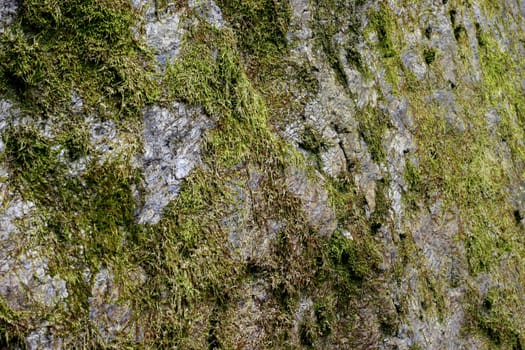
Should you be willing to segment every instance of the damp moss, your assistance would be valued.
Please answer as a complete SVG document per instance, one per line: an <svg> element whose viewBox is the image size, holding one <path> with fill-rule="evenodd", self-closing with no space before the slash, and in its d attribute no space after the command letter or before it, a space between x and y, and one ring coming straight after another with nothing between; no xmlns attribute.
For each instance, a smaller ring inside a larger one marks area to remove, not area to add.
<svg viewBox="0 0 525 350"><path fill-rule="evenodd" d="M254 271L267 271L273 281L269 292L279 301L279 317L289 321L301 288L307 284L315 270L312 255L315 250L315 231L307 225L300 209L300 201L287 191L284 174L287 167L300 166L301 159L270 131L268 111L264 100L247 78L233 31L219 30L202 23L188 31L180 56L168 67L163 80L170 98L202 106L209 115L217 119L217 127L206 135L203 154L206 167L190 176L170 208L165 213L159 225L148 228L140 236L139 247L147 247L152 253L151 258L139 259L149 275L154 275L137 306L144 309L152 321L149 330L149 343L155 346L206 347L219 347L223 344L232 344L235 335L228 331L233 325L220 318L234 308L233 301L243 297L238 294L244 280ZM257 189L246 190L253 198L254 227L263 232L268 230L269 220L282 220L284 227L277 231L272 254L264 261L255 260L247 262L241 261L229 239L230 210L238 210L235 199L237 191L244 189L252 173L259 178ZM267 324L269 334L284 334L290 332L283 324ZM200 335L197 339L193 336L197 330ZM159 245L159 241L174 243ZM300 248L301 254L294 253Z"/></svg>
<svg viewBox="0 0 525 350"><path fill-rule="evenodd" d="M407 188L405 193L403 197L405 207L407 207L410 212L416 208L420 199L421 193L424 193L424 189L421 176L420 171L417 165L411 160L407 160L405 165L404 178Z"/></svg>
<svg viewBox="0 0 525 350"><path fill-rule="evenodd" d="M224 1L218 0L218 4L229 23L235 32L238 39L239 48L245 57L252 58L254 66L259 66L268 60L272 60L275 56L286 51L288 43L286 37L289 27L291 15L291 9L288 2L279 0L275 1L268 0L242 1L238 0L230 1Z"/></svg>
<svg viewBox="0 0 525 350"><path fill-rule="evenodd" d="M218 1L227 22L231 27L236 44L236 50L246 75L253 87L264 100L268 113L268 120L276 128L284 129L289 122L298 115L304 113L304 107L313 94L317 92L319 85L313 69L309 63L290 57L289 50L295 44L288 42L292 14L290 4L285 1L276 1L259 0L255 1Z"/></svg>
<svg viewBox="0 0 525 350"><path fill-rule="evenodd" d="M2 136L4 146L2 158L10 172L7 185L19 196L36 204L42 224L31 237L31 245L43 246L49 274L65 280L68 293L66 309L61 303L52 310L43 306L32 306L35 317L46 318L56 326L57 334L73 347L88 346L100 346L103 342L89 317L88 301L91 285L88 273L96 273L101 266L111 266L116 269L125 265L129 257L125 247L125 240L142 229L134 223L135 202L132 191L140 185L140 174L130 166L130 157L137 149L137 139L129 142L128 154L115 154L108 158L92 147L85 114L97 114L103 119L114 119L117 127L135 131L134 125L125 125L127 119L137 122L142 107L156 98L157 87L153 79L153 56L134 31L140 29L139 15L127 1L73 1L23 1L16 20L0 37L0 92L17 103L25 117L24 121L10 120ZM15 319L6 334L14 330L16 337L23 339L31 329L33 320ZM72 109L74 98L82 102L80 108ZM70 340L71 334L75 334L76 340Z"/></svg>
<svg viewBox="0 0 525 350"><path fill-rule="evenodd" d="M122 294L133 306L132 324L142 333L144 348L214 348L236 343L226 316L243 297L238 294L245 282L260 278L269 280L268 296L277 301L275 321L265 326L270 339L266 342L277 347L292 346L293 320L302 292L314 296L313 310L299 326L299 342L306 346L323 348L346 340L359 345L359 307L363 307L362 296L378 294L372 280L380 280L378 243L373 239L379 225L388 221L387 181L378 184L376 213L368 218L365 212L366 202L348 174L328 181L328 192L340 227L329 237L321 238L302 213L300 200L286 189L285 168L304 166L302 159L275 136L269 121L277 119L266 97L272 94L256 90L274 80L266 75L255 84L250 79L274 64L276 56L286 53L285 31L290 17L286 3L257 1L221 3L228 21L237 25L235 31L214 29L203 23L189 30L180 56L169 66L163 79L165 98L203 106L206 113L217 120L217 128L207 134L203 149L205 165L190 176L157 225L136 225L134 191L140 188L141 175L132 169L129 153L105 161L90 147L85 130L63 124L53 137L35 128L14 124L6 131L4 156L12 174L10 185L41 208L47 224L39 238L45 245L55 247L49 269L67 281L70 308L53 310L48 317L61 327L59 335L80 335L71 346L107 347L87 313L90 283L84 279L86 268L93 274L104 265L121 272L132 265L145 273L144 281L119 280ZM502 263L523 266L522 239L507 201L506 188L510 183L499 160L504 153L495 146L494 133L484 120L487 105L503 114L497 136L508 140L515 159L522 156L523 103L516 86L502 79L507 58L484 36L482 47L491 47L481 55L487 89L481 89L485 99L470 99L471 94L459 87L463 106L481 105L462 117L468 126L463 133L453 128L422 95L429 94L433 87L422 84L416 89L399 80L398 92L407 93L416 119L417 163L407 163L404 179L412 196L406 208L417 211L416 203L427 201L430 194L441 193L447 210L457 208L463 217L458 239L465 239L471 275L491 274L502 287L493 289L485 296L474 296L482 301L470 311L479 327L500 347L523 345L522 320L515 317L519 285L512 288L510 280L520 280L522 273L518 268L518 279L500 275ZM30 2L25 2L19 22L2 40L1 89L17 95L36 111L52 114L70 103L72 89L78 91L89 109L112 111L107 117L117 119L136 116L141 106L155 99L158 90L151 83L148 53L128 31L136 24L129 5L104 1ZM228 238L227 218L236 210L234 198L253 176L262 178L253 193L254 229L267 230L271 219L284 224L278 229L270 258L247 262L241 260ZM385 4L370 21L391 80L400 68L393 17ZM385 161L382 134L389 126L385 116L374 110L360 114L360 130L376 162ZM334 2L326 2L315 16L327 33L318 33L327 58L344 85L344 69L333 38L337 31L327 19L338 12ZM428 277L420 288L427 309L444 308L442 284ZM23 322L0 303L0 334L24 335ZM65 163L92 157L82 173L72 176ZM317 135L304 135L308 147L315 151L324 145ZM363 63L350 46L346 60L358 68ZM402 263L415 262L414 247L407 244ZM318 89L310 70L306 68L307 92ZM382 320L385 333L392 333L397 321L387 317ZM138 346L131 339L118 339L112 345ZM0 345L13 344L2 335Z"/></svg>
<svg viewBox="0 0 525 350"><path fill-rule="evenodd" d="M259 163L271 161L277 167L269 166L267 170L283 168L283 160L289 156L291 161L295 158L288 147L271 133L268 121L269 117L267 106L261 95L254 89L243 70L240 58L236 53L236 39L230 30L219 31L213 28L203 25L188 35L187 40L191 43L176 62L168 68L165 80L169 93L173 98L200 105L211 115L219 118L217 129L208 135L205 149L206 157L210 165L216 164L221 167L228 168L253 160Z"/></svg>
<svg viewBox="0 0 525 350"><path fill-rule="evenodd" d="M0 296L0 346L7 348L14 347L18 347L23 345L23 341L19 336L24 333L25 329L25 322L20 320L21 318L20 313L12 310L3 296Z"/></svg>
<svg viewBox="0 0 525 350"><path fill-rule="evenodd" d="M130 245L133 251L132 260L141 267L149 278L136 290L130 290L138 322L144 325L146 334L145 345L156 347L167 347L178 346L186 348L201 348L207 346L207 336L218 308L227 304L233 293L243 270L243 265L232 256L233 252L227 240L228 235L221 223L220 210L230 203L227 191L220 180L200 171L190 177L183 187L177 199L167 208L161 221L156 225L148 225L136 235Z"/></svg>

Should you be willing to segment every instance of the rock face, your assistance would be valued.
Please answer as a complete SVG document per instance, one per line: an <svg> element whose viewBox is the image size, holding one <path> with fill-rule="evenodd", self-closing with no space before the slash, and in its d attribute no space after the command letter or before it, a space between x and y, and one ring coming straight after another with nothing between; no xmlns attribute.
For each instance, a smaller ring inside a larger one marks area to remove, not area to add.
<svg viewBox="0 0 525 350"><path fill-rule="evenodd" d="M157 107L150 107L144 114L144 130L145 152L143 158L143 164L146 192L145 203L139 215L139 223L158 223L162 214L163 209L175 198L179 191L182 180L190 174L194 167L201 164L200 153L200 145L202 141L204 131L211 129L214 125L214 121L204 115L201 109L193 108L188 108L184 104L174 103L171 108L175 112Z"/></svg>
<svg viewBox="0 0 525 350"><path fill-rule="evenodd" d="M305 348L342 349L521 349L525 348L525 2L516 0L443 1L365 0L152 1L142 0L41 2L0 0L0 349L128 348L234 349Z"/></svg>

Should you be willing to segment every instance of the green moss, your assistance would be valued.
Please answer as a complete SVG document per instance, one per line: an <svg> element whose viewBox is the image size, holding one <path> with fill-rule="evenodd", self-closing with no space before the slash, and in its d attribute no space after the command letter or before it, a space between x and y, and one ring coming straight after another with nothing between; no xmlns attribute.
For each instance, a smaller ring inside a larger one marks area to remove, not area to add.
<svg viewBox="0 0 525 350"><path fill-rule="evenodd" d="M159 225L148 225L138 232L130 246L133 247L133 260L151 277L137 290L132 290L135 310L141 310L137 315L139 323L145 316L148 338L145 343L155 347L167 347L202 348L207 341L207 330L212 326L213 310L226 304L234 292L243 268L243 264L232 257L232 252L228 247L227 234L220 225L219 208L229 205L228 190L221 187L221 182L205 173L199 171L188 179L176 200L167 208ZM197 320L202 323L203 329L195 330Z"/></svg>
<svg viewBox="0 0 525 350"><path fill-rule="evenodd" d="M397 54L392 35L394 32L393 28L395 24L392 18L392 14L389 12L389 8L386 6L381 6L379 11L375 13L371 20L371 24L377 32L378 39L379 49L382 54L383 58L394 58Z"/></svg>
<svg viewBox="0 0 525 350"><path fill-rule="evenodd" d="M431 49L425 49L423 52L423 56L426 64L428 65L432 64L435 60L436 56L436 52L434 49L430 48Z"/></svg>
<svg viewBox="0 0 525 350"><path fill-rule="evenodd" d="M23 126L18 128L12 127L5 132L3 139L5 146L4 156L6 157L7 163L11 165L14 170L16 178L20 183L20 187L27 187L35 184L35 186L45 186L39 192L45 192L47 188L46 184L40 181L43 176L57 171L58 164L56 157L58 152L52 148L52 141L48 138L44 136L34 127L25 127Z"/></svg>
<svg viewBox="0 0 525 350"><path fill-rule="evenodd" d="M21 338L24 333L23 324L20 320L20 316L19 313L13 311L8 305L3 296L0 296L0 346L7 348L13 348L24 345Z"/></svg>
<svg viewBox="0 0 525 350"><path fill-rule="evenodd" d="M347 28L349 38L344 46L345 58L348 65L366 74L366 68L362 61L359 51L355 45L362 38L362 30L358 15L360 8L364 2L359 0L355 0L348 2L344 2L333 0L317 1L313 14L315 23L313 27L318 44L324 53L327 60L335 73L336 78L341 85L347 87L348 83L343 62L339 48L340 44L336 43L336 34L343 28Z"/></svg>
<svg viewBox="0 0 525 350"><path fill-rule="evenodd" d="M386 153L383 144L382 138L384 133L390 125L390 121L387 115L378 108L374 109L369 108L359 113L357 118L359 121L359 133L366 143L368 149L374 161L380 163L386 160Z"/></svg>
<svg viewBox="0 0 525 350"><path fill-rule="evenodd" d="M301 291L310 288L321 266L329 266L340 271L338 284L343 295L349 279L364 279L364 264L358 249L341 246L341 257L337 258L335 242L329 255L319 254L322 245L318 234L301 212L301 201L287 191L284 171L287 166L301 167L303 160L270 132L268 107L245 73L235 37L230 30L219 31L203 24L190 30L180 56L168 69L163 79L165 98L203 106L206 113L218 119L217 128L207 134L203 150L208 172L200 169L188 178L176 200L166 209L162 219L157 225L137 225L134 216L137 204L132 193L140 188L141 176L130 165L137 144L120 154L104 159L89 143L88 127L80 113L68 113L72 90L85 100L85 108L110 113L103 116L115 119L135 119L141 106L155 98L156 88L151 85L147 51L130 38L134 14L117 10L129 9L122 3L66 1L61 4L26 2L13 35L3 37L4 58L0 71L6 79L2 89L19 95L25 108L41 112L54 126L53 134L43 134L38 126L11 125L4 136L5 148L3 156L11 172L10 185L25 198L37 204L44 223L34 243L54 249L48 257L49 274L65 279L68 291L67 306L40 310L38 314L55 324L57 337L75 334L71 347L101 347L106 346L89 314L89 300L92 280L86 279L86 270L93 276L104 266L113 271L121 299L133 307L132 321L144 330L143 347L207 348L231 343L233 335L225 331L230 326L220 318L240 297L237 293L244 280L252 276L231 246L224 221L235 202L235 186L246 186L251 170L261 177L254 214L257 218L253 224L260 231L268 230L268 220L282 221L285 225L277 233L270 261L255 261L256 268L267 272L272 282L270 292L279 302L279 321L268 325L268 334L276 334L286 344ZM323 336L329 335L330 312L319 307L314 321ZM254 57L267 59L284 48L279 44L266 42ZM134 344L123 331L114 341L115 345ZM145 272L145 281L127 278L132 269ZM76 173L70 171L71 162L86 162L86 169ZM13 319L9 327L21 327L21 321ZM117 122L117 128L126 129L125 122ZM82 43L74 43L78 35Z"/></svg>
<svg viewBox="0 0 525 350"><path fill-rule="evenodd" d="M478 86L462 84L455 89L458 104L463 107L463 112L456 117L467 127L465 131L456 130L448 121L441 118L442 112L439 107L420 97L431 94L434 89L432 82L418 83L416 90L410 88L403 91L410 99L416 120L414 133L417 144L417 168L412 162L406 165L405 176L408 192L405 196L405 206L408 212L420 210L416 204L438 194L443 201L445 211L453 209L459 214L461 226L458 235L465 243L469 268L471 275L488 274L492 282L503 287L497 293L498 297L490 312L481 310L478 295L470 299L473 303L471 314L477 326L498 346L503 348L515 346L520 340L519 330L525 320L510 315L521 315L521 301L513 299L512 295L519 295L506 275L508 271L504 264L510 258L516 266L521 266L524 258L522 237L505 190L521 176L511 173L510 168L522 162L523 148L515 139L522 137L523 130L518 125L519 109L514 106L522 102L520 86L515 77L521 76L520 64L511 53L501 49L491 37L477 26L477 36L483 80ZM459 29L458 42L459 57L456 63L458 71L468 71L472 69L472 63L468 58L474 55L465 32ZM497 125L488 124L487 117L489 113L497 113L499 121ZM427 294L443 295L436 287L441 285L438 280L428 285L437 291ZM511 159L501 146L502 141L508 145L512 155ZM438 299L428 299L427 305L443 303ZM456 12L451 13L453 25L457 27ZM521 272L517 272L516 283L521 285ZM432 68L440 76L435 63Z"/></svg>
<svg viewBox="0 0 525 350"><path fill-rule="evenodd" d="M310 95L319 89L310 67L288 63L286 36L290 19L289 4L277 1L219 2L227 20L234 25L234 31L214 29L203 23L188 30L180 56L169 66L163 79L165 99L199 105L217 121L217 129L207 133L203 150L206 165L188 177L177 198L169 205L158 225L136 225L134 191L140 188L141 177L129 164L135 149L104 161L90 145L86 126L78 115L66 113L74 90L85 100L85 108L111 113L103 115L115 119L135 119L143 104L156 100L158 91L152 80L151 56L133 36L136 15L127 2L87 1L25 1L16 26L1 39L0 90L17 95L28 109L59 120L53 136L45 135L35 126L11 125L4 136L6 163L10 170L10 186L39 206L45 225L38 236L40 244L54 248L49 263L50 272L67 280L68 306L37 313L57 325L59 336L79 335L74 347L105 347L88 315L89 281L84 280L86 268L94 275L102 266L114 270L121 297L133 306L132 322L144 331L144 348L226 348L235 343L232 321L227 316L245 296L239 294L246 282L262 278L269 283L269 292L275 305L275 321L264 325L269 343L279 347L290 346L294 318L302 293L313 296L314 309L298 328L301 345L319 349L346 339L352 344L359 344L359 310L364 307L363 295L376 295L381 277L379 246L373 235L389 216L388 181L378 182L375 213L369 218L365 212L366 202L349 175L327 181L330 202L334 207L339 227L330 237L323 238L307 222L300 200L286 190L285 168L306 167L303 160L274 135L270 122L282 118L275 111L299 112L284 105L297 102L278 85L291 70L301 69L289 84ZM466 111L461 117L467 130L456 131L424 97L432 92L432 83L415 83L409 74L398 80L401 63L394 15L386 4L369 21L394 91L406 93L414 112L418 163L406 163L407 209L415 212L431 195L442 194L445 210L456 209L461 217L458 238L465 241L471 275L489 274L497 286L486 296L473 296L482 302L471 313L477 326L502 348L523 345L522 300L516 299L521 285L524 242L505 191L512 181L501 163L503 152L496 146L504 139L510 146L514 162L523 161L524 95L513 76L520 77L519 63L510 59L512 55L500 50L492 39L477 27L484 87L458 87L458 96ZM356 43L363 34L353 10L359 10L363 2L322 1L314 10L315 32L321 47L342 85L346 82L343 61L334 37L345 22ZM269 232L269 221L281 223L269 257L244 262L231 245L226 219L238 209L240 188L251 197L254 220L247 229ZM386 161L382 138L390 123L380 110L367 109L357 114L359 130L375 162ZM26 334L25 321L0 301L0 347L16 344ZM426 312L445 308L441 280L425 277L418 285ZM400 266L414 261L417 249L406 232L400 245ZM326 146L320 136L306 128L302 147L314 153ZM344 57L350 66L365 71L358 50L349 43ZM484 120L488 109L495 109L502 117L496 133ZM394 317L379 317L384 334L393 334L398 325ZM87 159L87 169L75 175L68 171L68 163ZM501 274L501 266L508 261L518 269L512 279ZM148 278L127 280L126 269L142 270ZM138 346L124 335L112 345ZM373 304L365 306L382 309L379 295ZM436 69L433 54L424 59ZM255 190L247 183L258 178ZM353 241L342 234L350 231Z"/></svg>
<svg viewBox="0 0 525 350"><path fill-rule="evenodd" d="M521 311L524 300L518 291L513 288L511 284L504 287L498 287L491 289L478 305L475 306L471 311L477 318L478 326L481 330L488 338L492 344L501 348L505 348L520 349L525 340L525 333L524 335L520 317L514 317L517 308Z"/></svg>
<svg viewBox="0 0 525 350"><path fill-rule="evenodd" d="M366 261L363 257L359 256L355 242L347 238L340 233L336 231L328 244L328 257L330 262L341 278L342 288L347 291L352 291L352 284L346 284L352 281L359 283L366 276L369 271L368 263Z"/></svg>
<svg viewBox="0 0 525 350"><path fill-rule="evenodd" d="M276 55L281 54L286 50L287 44L286 35L288 31L291 14L291 9L288 1L257 0L243 1L239 0L229 1L225 1L219 0L218 3L225 17L234 30L238 39L239 47L246 56L256 60L258 66L267 59L272 60Z"/></svg>
<svg viewBox="0 0 525 350"><path fill-rule="evenodd" d="M372 275L374 270L377 266L378 260L377 246L374 242L371 233L373 234L374 218L366 218L364 211L364 207L365 199L357 191L355 185L351 179L342 177L344 178L334 179L328 184L329 196L331 203L334 208L340 229L348 230L354 238L350 239L341 234L340 230L336 230L326 245L326 259L330 262L330 266L335 270L334 275L339 275L344 283L351 283L349 284L340 286L344 289L350 289L352 283L359 282ZM379 208L377 218L385 213Z"/></svg>
<svg viewBox="0 0 525 350"><path fill-rule="evenodd" d="M182 52L179 60L169 67L165 78L170 95L177 99L200 105L211 115L219 116L219 128L208 136L206 148L207 161L227 169L252 159L258 162L272 160L279 162L284 159L287 152L283 143L275 138L270 131L268 123L268 112L264 101L251 85L242 68L239 58L235 53L236 41L230 31L218 31L212 28L200 27L190 34L187 40L191 40L192 45Z"/></svg>
<svg viewBox="0 0 525 350"><path fill-rule="evenodd" d="M290 29L291 11L289 3L285 1L254 0L256 1L219 1L218 3L227 21L232 27L235 40L235 51L251 84L264 99L268 113L268 121L277 128L285 128L290 120L303 113L305 104L318 89L318 82L313 69L308 62L302 62L289 56L289 45L287 35Z"/></svg>
<svg viewBox="0 0 525 350"><path fill-rule="evenodd" d="M382 62L386 68L386 80L395 87L399 84L399 70L403 67L400 56L399 40L397 36L398 31L397 28L396 17L390 8L382 3L379 8L379 10L374 11L370 11L368 16L370 20L368 25L368 29L376 32L378 49L382 57Z"/></svg>
<svg viewBox="0 0 525 350"><path fill-rule="evenodd" d="M150 275L155 276L142 291L137 307L142 308L152 319L150 344L157 346L177 346L186 348L219 347L223 344L232 344L234 335L227 331L233 326L220 317L226 315L234 300L243 299L238 293L241 283L253 273L261 271L271 275L272 285L270 292L279 303L279 316L285 323L277 322L266 325L269 334L283 335L289 331L284 324L291 321L300 290L306 287L316 270L314 254L318 245L315 231L309 227L300 211L300 201L289 193L285 185L284 168L300 164L300 158L271 133L268 121L269 116L265 102L248 79L238 54L236 39L231 31L215 29L204 24L189 30L180 56L168 67L164 80L170 98L202 106L207 113L217 118L217 128L208 133L203 149L205 161L210 172L198 171L188 178L178 197L165 213L159 225L149 227L138 235L138 252L145 250L152 252L151 256L136 259ZM268 231L268 220L281 220L284 226L274 234L277 238L270 257L263 261L255 258L245 267L228 240L228 226L223 222L238 205L236 197L240 187L245 189L255 201L252 207L255 227L262 232ZM260 178L257 191L246 189L252 173ZM200 318L200 326L193 322Z"/></svg>
<svg viewBox="0 0 525 350"><path fill-rule="evenodd" d="M316 259L318 268L311 288L314 298L314 317L307 318L303 326L303 344L312 346L316 348L337 344L346 344L358 348L363 346L361 337L363 333L359 319L360 315L359 308L364 307L363 296L377 293L379 287L373 283L381 276L378 267L381 261L378 242L374 240L372 233L372 221L366 218L364 211L364 198L358 194L354 184L349 178L334 179L328 183L329 196L331 203L334 207L340 228L334 232L329 240L324 241L320 254ZM374 299L373 305L366 305L372 308L382 303L379 297ZM341 229L351 234L351 238L343 235ZM348 339L348 343L340 343L342 339Z"/></svg>
<svg viewBox="0 0 525 350"><path fill-rule="evenodd" d="M416 209L418 203L417 202L421 194L421 193L425 193L419 168L412 161L408 160L405 165L404 178L405 183L407 187L407 190L402 199L405 201L405 206L411 209Z"/></svg>
<svg viewBox="0 0 525 350"><path fill-rule="evenodd" d="M3 88L14 92L27 106L28 111L37 111L44 116L69 109L72 91L76 91L87 103L85 107L99 111L105 107L115 112L114 118L124 117L136 114L145 103L155 97L156 89L155 85L150 77L153 71L152 56L136 38L132 29L138 25L137 14L128 2L122 1L88 0L90 1L70 0L66 1L23 1L16 23L0 37L1 54L0 75L3 81Z"/></svg>
<svg viewBox="0 0 525 350"><path fill-rule="evenodd" d="M330 143L323 139L321 134L311 126L306 126L302 132L300 141L298 145L303 149L310 153L309 158L313 161L317 168L322 168L321 152L327 149L330 145Z"/></svg>

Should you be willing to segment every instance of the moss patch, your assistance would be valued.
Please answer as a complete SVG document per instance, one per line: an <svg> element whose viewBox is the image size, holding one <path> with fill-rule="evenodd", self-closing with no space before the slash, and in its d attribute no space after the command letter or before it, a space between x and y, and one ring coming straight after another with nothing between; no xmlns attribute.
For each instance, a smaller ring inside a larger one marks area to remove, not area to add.
<svg viewBox="0 0 525 350"><path fill-rule="evenodd" d="M360 0L355 0L344 3L339 1L329 0L318 1L313 10L314 25L313 26L318 44L324 53L327 61L332 68L339 83L347 88L348 80L345 71L344 63L361 72L366 74L366 67L363 63L359 51L355 45L362 39L362 27L359 18L360 9L364 2ZM336 42L336 35L340 33L343 28L348 30L344 33L348 37L345 44L343 44L343 53L339 51L340 44ZM340 55L344 55L345 63Z"/></svg>
<svg viewBox="0 0 525 350"><path fill-rule="evenodd" d="M523 75L518 57L500 48L494 40L478 26L476 34L479 45L482 82L473 85L463 84L455 89L458 104L464 108L457 118L466 125L466 131L460 131L440 116L438 105L419 97L427 93L429 97L433 90L432 82L416 83L415 95L409 95L417 126L414 131L418 147L417 153L418 165L407 163L405 177L409 190L409 196L405 202L407 209L415 209L414 203L427 200L429 194L440 193L445 201L445 208L458 208L461 218L460 237L464 240L471 275L488 274L496 285L502 286L488 293L498 301L490 302L491 310L484 310L477 296L473 297L472 315L482 330L494 343L503 348L515 346L523 341L520 330L525 320L510 314L521 315L522 302L514 299L520 293L513 289L514 284L506 275L510 271L504 266L509 258L518 266L522 266L524 243L520 227L516 224L507 189L516 184L523 175L511 169L522 169L523 145L514 138L522 138L523 129L518 125L520 107L516 108L523 100L520 86L515 77ZM469 58L474 54L466 37L467 33L456 22L456 12L452 11L451 16L459 46L457 69L467 72L473 69ZM521 272L516 272L515 281L521 281ZM403 92L409 94L414 87L410 87ZM504 149L507 145L512 156ZM432 69L439 74L434 64Z"/></svg>
<svg viewBox="0 0 525 350"><path fill-rule="evenodd" d="M127 1L88 0L90 1L68 0L66 1L24 1L16 21L0 38L1 51L0 56L0 75L2 79L1 89L13 91L27 105L28 110L37 111L44 115L61 111L66 111L70 108L72 91L76 91L86 102L85 107L92 109L105 115L108 108L116 112L113 117L124 117L136 114L146 102L154 98L156 91L155 85L150 77L153 71L152 56L142 43L136 38L133 28L139 28L138 15Z"/></svg>

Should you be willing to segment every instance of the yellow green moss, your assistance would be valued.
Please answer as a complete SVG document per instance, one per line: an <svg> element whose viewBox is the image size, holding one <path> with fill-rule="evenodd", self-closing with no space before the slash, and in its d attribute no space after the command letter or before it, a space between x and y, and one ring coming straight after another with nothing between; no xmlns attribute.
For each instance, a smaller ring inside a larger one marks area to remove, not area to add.
<svg viewBox="0 0 525 350"><path fill-rule="evenodd" d="M116 119L136 114L146 102L151 101L156 95L156 87L151 76L153 72L152 55L135 35L134 27L137 31L140 27L137 13L128 1L88 0L90 1L69 0L65 1L23 1L16 21L0 38L1 51L0 56L0 75L2 79L0 91L12 91L26 105L28 111L39 112L42 116L69 110L73 91L85 100L85 108L97 111L107 116L107 110L115 111L112 117Z"/></svg>

